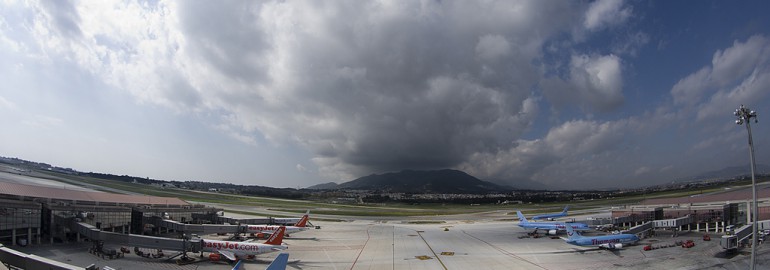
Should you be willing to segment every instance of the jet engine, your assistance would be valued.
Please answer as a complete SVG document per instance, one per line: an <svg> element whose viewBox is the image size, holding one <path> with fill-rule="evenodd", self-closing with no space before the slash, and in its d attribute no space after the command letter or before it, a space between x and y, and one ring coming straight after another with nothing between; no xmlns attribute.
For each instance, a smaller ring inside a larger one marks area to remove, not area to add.
<svg viewBox="0 0 770 270"><path fill-rule="evenodd" d="M550 230L546 233L549 235L555 235L557 234L557 230L553 229L551 230Z"/></svg>
<svg viewBox="0 0 770 270"><path fill-rule="evenodd" d="M610 249L620 249L624 246L620 243L615 244L609 243L605 244L600 245L601 248Z"/></svg>

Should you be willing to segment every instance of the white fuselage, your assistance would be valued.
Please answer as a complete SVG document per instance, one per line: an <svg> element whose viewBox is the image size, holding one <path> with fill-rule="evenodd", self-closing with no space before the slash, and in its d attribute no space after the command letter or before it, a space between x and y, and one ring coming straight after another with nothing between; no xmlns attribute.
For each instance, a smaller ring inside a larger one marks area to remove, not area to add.
<svg viewBox="0 0 770 270"><path fill-rule="evenodd" d="M271 234L277 231L281 226L277 225L247 225L246 232L251 233L262 233ZM285 226L286 229L285 234L291 234L293 233L307 230L307 228L305 227L289 226Z"/></svg>
<svg viewBox="0 0 770 270"><path fill-rule="evenodd" d="M202 242L202 251L215 253L221 251L227 251L239 256L256 255L285 249L288 247L281 245L273 245L261 243L238 242L230 241L211 240L205 239Z"/></svg>

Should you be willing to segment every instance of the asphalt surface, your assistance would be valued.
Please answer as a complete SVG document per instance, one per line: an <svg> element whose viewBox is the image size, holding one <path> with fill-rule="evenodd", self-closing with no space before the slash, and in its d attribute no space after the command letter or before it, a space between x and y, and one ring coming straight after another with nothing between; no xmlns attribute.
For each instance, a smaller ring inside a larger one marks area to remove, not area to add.
<svg viewBox="0 0 770 270"><path fill-rule="evenodd" d="M290 255L288 269L702 269L709 268L732 269L748 269L749 253L743 252L725 257L715 235L710 242L702 241L700 233L685 233L673 238L670 234L660 234L653 238L643 239L639 245L625 247L621 250L611 251L569 245L559 238L542 237L538 238L526 237L528 232L515 226L516 222L483 218L475 221L463 220L430 221L426 224L416 224L412 221L388 220L358 220L350 222L331 222L315 221L321 228L294 234L284 241L290 246L287 251ZM164 251L166 257L155 259L129 254L117 259L103 259L87 252L90 243L43 245L17 249L25 252L84 267L91 264L119 269L230 269L232 265L222 262L209 262L205 253L203 259L197 254L189 254L200 262L179 266L167 257L174 251ZM245 262L243 269L264 269L278 253L269 253ZM694 248L671 247L642 251L643 245L666 246L683 240L693 240L696 244ZM765 246L759 246L759 269L767 268L770 257L770 250ZM203 238L215 238L219 236L211 235Z"/></svg>

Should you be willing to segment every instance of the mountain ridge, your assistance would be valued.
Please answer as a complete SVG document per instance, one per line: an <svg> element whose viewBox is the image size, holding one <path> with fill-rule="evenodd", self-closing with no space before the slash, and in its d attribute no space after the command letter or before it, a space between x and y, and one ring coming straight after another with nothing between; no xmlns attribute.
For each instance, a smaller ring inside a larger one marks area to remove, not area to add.
<svg viewBox="0 0 770 270"><path fill-rule="evenodd" d="M481 180L466 173L458 170L446 169L440 170L430 170L426 171L414 170L405 170L398 172L391 172L380 174L373 174L333 186L331 182L317 185L308 188L310 189L356 189L408 193L418 192L423 193L482 193L504 191L513 189L489 182Z"/></svg>

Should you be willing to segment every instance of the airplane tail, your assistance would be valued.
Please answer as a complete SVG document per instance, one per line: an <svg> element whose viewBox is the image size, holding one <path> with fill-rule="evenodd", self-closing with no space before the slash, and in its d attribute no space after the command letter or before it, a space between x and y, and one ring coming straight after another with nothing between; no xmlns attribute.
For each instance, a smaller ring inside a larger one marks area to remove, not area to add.
<svg viewBox="0 0 770 270"><path fill-rule="evenodd" d="M567 205L562 212L563 215L567 215L567 212L569 208L569 205Z"/></svg>
<svg viewBox="0 0 770 270"><path fill-rule="evenodd" d="M522 211L517 211L518 219L519 217L520 222L524 222L524 223L528 222L528 221L521 212Z"/></svg>
<svg viewBox="0 0 770 270"><path fill-rule="evenodd" d="M243 260L238 260L238 261L234 266L232 269L233 270L239 270L241 269Z"/></svg>
<svg viewBox="0 0 770 270"><path fill-rule="evenodd" d="M266 269L267 270L285 270L288 262L289 253L280 253Z"/></svg>
<svg viewBox="0 0 770 270"><path fill-rule="evenodd" d="M284 235L286 228L285 226L280 226L279 229L270 236L265 243L265 244L274 245L281 245Z"/></svg>
<svg viewBox="0 0 770 270"><path fill-rule="evenodd" d="M295 225L297 227L305 227L309 219L309 209L308 212L304 215L303 216Z"/></svg>
<svg viewBox="0 0 770 270"><path fill-rule="evenodd" d="M583 237L581 236L573 229L571 224L565 223L565 229L567 233L568 237L567 241L578 239Z"/></svg>

